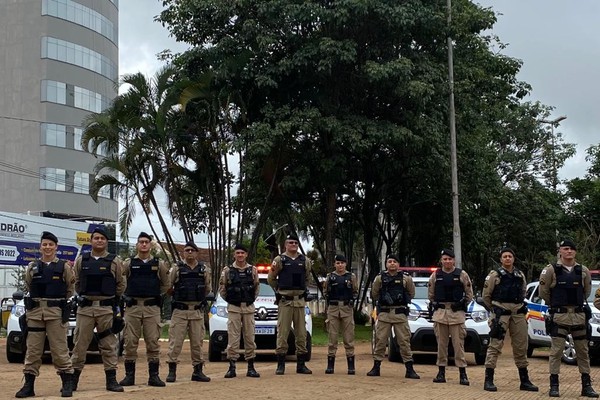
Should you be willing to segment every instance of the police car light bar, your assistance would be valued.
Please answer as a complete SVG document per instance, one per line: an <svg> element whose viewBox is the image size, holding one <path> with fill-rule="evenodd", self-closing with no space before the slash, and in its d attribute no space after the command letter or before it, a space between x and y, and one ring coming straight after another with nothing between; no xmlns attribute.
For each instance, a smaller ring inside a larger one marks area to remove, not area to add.
<svg viewBox="0 0 600 400"><path fill-rule="evenodd" d="M270 264L256 264L257 272L261 274L265 274L270 272L271 266Z"/></svg>

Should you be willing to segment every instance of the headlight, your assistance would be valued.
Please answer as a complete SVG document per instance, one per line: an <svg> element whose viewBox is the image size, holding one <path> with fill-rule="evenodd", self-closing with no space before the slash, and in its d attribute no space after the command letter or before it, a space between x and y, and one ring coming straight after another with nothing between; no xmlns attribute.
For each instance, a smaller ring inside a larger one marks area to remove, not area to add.
<svg viewBox="0 0 600 400"><path fill-rule="evenodd" d="M471 314L472 319L477 323L485 321L488 319L488 312L486 311L473 311Z"/></svg>
<svg viewBox="0 0 600 400"><path fill-rule="evenodd" d="M407 315L408 320L412 321L416 321L419 317L420 315L419 311L414 309L410 309L409 313L408 317Z"/></svg>
<svg viewBox="0 0 600 400"><path fill-rule="evenodd" d="M590 322L596 324L600 324L600 313L592 313L592 319L591 317Z"/></svg>
<svg viewBox="0 0 600 400"><path fill-rule="evenodd" d="M25 314L25 309L24 305L16 305L12 307L11 313L17 318L24 314Z"/></svg>
<svg viewBox="0 0 600 400"><path fill-rule="evenodd" d="M221 316L219 317L227 318L228 316L227 307L225 306L217 306L216 308L217 310L216 315Z"/></svg>

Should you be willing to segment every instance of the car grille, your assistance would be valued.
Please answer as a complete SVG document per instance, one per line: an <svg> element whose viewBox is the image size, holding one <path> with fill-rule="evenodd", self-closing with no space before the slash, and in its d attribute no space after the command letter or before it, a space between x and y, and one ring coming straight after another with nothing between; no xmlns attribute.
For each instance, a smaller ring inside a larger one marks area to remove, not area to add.
<svg viewBox="0 0 600 400"><path fill-rule="evenodd" d="M277 320L278 318L278 308L273 308L259 307L255 309L254 317L256 321L270 321Z"/></svg>
<svg viewBox="0 0 600 400"><path fill-rule="evenodd" d="M419 318L422 318L428 321L428 322L432 322L432 318L430 316L428 311L426 310L419 310ZM465 318L468 319L472 319L471 313L470 312L466 312L465 314Z"/></svg>

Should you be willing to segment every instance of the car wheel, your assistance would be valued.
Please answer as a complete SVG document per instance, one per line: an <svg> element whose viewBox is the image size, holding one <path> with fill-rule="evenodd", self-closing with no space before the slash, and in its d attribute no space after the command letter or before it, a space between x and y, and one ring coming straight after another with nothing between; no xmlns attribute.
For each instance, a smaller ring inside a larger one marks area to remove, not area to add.
<svg viewBox="0 0 600 400"><path fill-rule="evenodd" d="M475 353L474 355L475 361L477 365L484 365L486 359L487 353Z"/></svg>
<svg viewBox="0 0 600 400"><path fill-rule="evenodd" d="M307 332L307 336L306 347L307 351L305 361L310 361L312 354L312 339L311 335Z"/></svg>
<svg viewBox="0 0 600 400"><path fill-rule="evenodd" d="M18 363L22 364L24 362L25 354L21 353L16 353L12 352L9 350L9 346L7 344L6 348L6 352L7 360L10 363Z"/></svg>
<svg viewBox="0 0 600 400"><path fill-rule="evenodd" d="M389 345L389 349L388 360L391 362L401 362L402 360L398 344L394 337L390 334Z"/></svg>
<svg viewBox="0 0 600 400"><path fill-rule="evenodd" d="M213 344L212 341L209 341L208 352L209 361L212 362L216 362L221 361L222 357L222 351L220 347L216 345Z"/></svg>
<svg viewBox="0 0 600 400"><path fill-rule="evenodd" d="M575 349L573 340L571 335L568 335L565 341L565 346L563 351L562 358L561 356L563 362L569 365L576 365L577 363L576 351Z"/></svg>

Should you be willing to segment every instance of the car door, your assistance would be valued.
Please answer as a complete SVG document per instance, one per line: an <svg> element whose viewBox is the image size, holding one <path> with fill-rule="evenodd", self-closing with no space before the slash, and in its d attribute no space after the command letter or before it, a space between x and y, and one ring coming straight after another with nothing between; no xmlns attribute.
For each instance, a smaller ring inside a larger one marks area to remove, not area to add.
<svg viewBox="0 0 600 400"><path fill-rule="evenodd" d="M550 344L550 338L546 332L544 318L547 312L548 308L543 299L539 295L539 282L534 282L527 285L526 300L525 298L528 310L527 316L528 326L528 334L530 342L539 345Z"/></svg>

